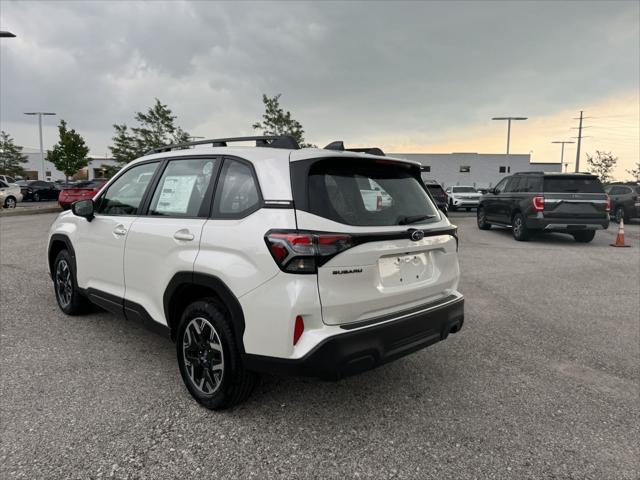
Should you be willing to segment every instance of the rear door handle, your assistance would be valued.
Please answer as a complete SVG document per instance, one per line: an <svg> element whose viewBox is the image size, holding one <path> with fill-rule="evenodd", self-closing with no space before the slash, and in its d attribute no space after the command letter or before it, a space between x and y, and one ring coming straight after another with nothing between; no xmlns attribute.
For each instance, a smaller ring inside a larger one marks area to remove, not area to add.
<svg viewBox="0 0 640 480"><path fill-rule="evenodd" d="M117 236L122 236L126 234L127 233L127 229L122 225L119 225L115 227L113 231L113 234Z"/></svg>
<svg viewBox="0 0 640 480"><path fill-rule="evenodd" d="M194 240L195 236L187 229L183 229L174 233L173 237L177 240L184 241L190 241Z"/></svg>

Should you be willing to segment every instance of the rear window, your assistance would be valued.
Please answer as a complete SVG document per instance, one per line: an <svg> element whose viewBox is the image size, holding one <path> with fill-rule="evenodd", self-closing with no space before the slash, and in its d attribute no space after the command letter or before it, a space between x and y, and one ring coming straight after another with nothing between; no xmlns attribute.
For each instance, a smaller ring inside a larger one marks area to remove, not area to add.
<svg viewBox="0 0 640 480"><path fill-rule="evenodd" d="M380 164L363 160L349 161L342 159L340 161L330 160L316 162L310 169L308 181L309 212L340 223L357 226L386 226L428 222L438 218L438 214L421 182L408 167L396 164Z"/></svg>
<svg viewBox="0 0 640 480"><path fill-rule="evenodd" d="M579 177L544 177L544 191L551 193L604 193L603 186L597 177Z"/></svg>

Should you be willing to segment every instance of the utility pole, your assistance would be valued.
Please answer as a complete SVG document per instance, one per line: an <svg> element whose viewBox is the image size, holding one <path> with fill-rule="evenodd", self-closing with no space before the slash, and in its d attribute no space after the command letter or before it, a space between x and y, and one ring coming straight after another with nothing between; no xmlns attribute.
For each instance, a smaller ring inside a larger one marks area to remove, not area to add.
<svg viewBox="0 0 640 480"><path fill-rule="evenodd" d="M581 141L583 137L582 138L583 118L583 111L580 111L579 124L578 130L576 158L575 171L577 173L579 172L580 160Z"/></svg>
<svg viewBox="0 0 640 480"><path fill-rule="evenodd" d="M561 171L562 173L563 164L564 148L565 144L573 144L576 142L570 141L552 141L551 143L557 144L561 144L561 159L560 161Z"/></svg>
<svg viewBox="0 0 640 480"><path fill-rule="evenodd" d="M45 178L45 164L43 144L42 121L42 116L45 115L49 116L56 115L56 113L48 112L25 112L24 115L37 115L39 124L39 139L41 159L42 175L42 180L46 179Z"/></svg>
<svg viewBox="0 0 640 480"><path fill-rule="evenodd" d="M493 117L492 120L506 120L508 125L507 132L507 142L506 146L507 164L507 173L511 172L510 171L510 138L511 124L512 120L527 120L527 117Z"/></svg>

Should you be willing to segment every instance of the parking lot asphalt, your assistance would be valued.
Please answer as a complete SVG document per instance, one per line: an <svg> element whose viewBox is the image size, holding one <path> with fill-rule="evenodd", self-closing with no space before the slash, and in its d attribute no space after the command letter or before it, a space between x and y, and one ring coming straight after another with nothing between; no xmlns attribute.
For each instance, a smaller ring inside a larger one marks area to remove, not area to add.
<svg viewBox="0 0 640 480"><path fill-rule="evenodd" d="M45 262L46 234L55 214L0 218L0 478L287 478L590 479L638 479L640 467L640 224L626 225L627 249L611 248L617 226L598 234L592 244L576 244L571 237L555 234L524 243L515 242L506 230L478 231L473 213L452 214L452 221L460 227L461 291L466 295L466 319L463 331L431 347L370 372L334 384L310 379L265 377L248 402L233 410L215 413L200 407L187 393L180 378L172 342L105 312L70 318L58 311Z"/></svg>

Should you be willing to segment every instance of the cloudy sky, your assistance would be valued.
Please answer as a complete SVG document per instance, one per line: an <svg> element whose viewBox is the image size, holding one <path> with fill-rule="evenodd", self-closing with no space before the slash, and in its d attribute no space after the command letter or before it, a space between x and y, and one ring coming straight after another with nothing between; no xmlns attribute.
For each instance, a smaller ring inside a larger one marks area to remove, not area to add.
<svg viewBox="0 0 640 480"><path fill-rule="evenodd" d="M559 161L560 146L549 143L553 140L567 140L576 135L574 118L583 109L587 117L583 152L612 151L620 157L619 177L639 159L640 87L640 3L636 1L610 2L327 2L305 3L235 2L13 2L1 0L0 29L13 31L18 38L0 40L0 126L24 146L38 146L36 121L22 112L38 110L54 111L85 136L94 155L105 155L113 133L112 123L132 123L133 112L146 109L156 96L173 109L181 125L192 134L210 137L252 134L251 125L262 113L261 94L283 93L282 102L303 124L308 141L320 145L342 138L350 145L377 145L390 152L504 152L507 125L489 120L492 116L521 115L531 119L513 125L511 151L532 154L534 161ZM56 142L55 117L46 118L45 145ZM575 147L568 144L564 159L575 160Z"/></svg>

